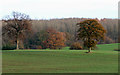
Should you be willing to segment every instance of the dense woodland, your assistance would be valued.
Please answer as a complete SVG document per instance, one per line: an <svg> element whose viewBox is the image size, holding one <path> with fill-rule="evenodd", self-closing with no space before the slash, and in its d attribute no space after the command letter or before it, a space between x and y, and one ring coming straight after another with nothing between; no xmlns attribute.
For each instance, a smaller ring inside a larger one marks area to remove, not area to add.
<svg viewBox="0 0 120 75"><path fill-rule="evenodd" d="M64 19L58 19L44 20L35 20L32 22L33 26L33 30L36 30L34 31L39 32L41 30L47 29L47 28L51 27L61 32L67 32L71 34L72 35L74 35L76 30L77 30L76 25L76 23L86 20L88 18L66 18ZM116 19L103 19L99 20L97 19L103 26L107 31L107 35L106 33L107 38L109 38L115 42L117 42L118 34L118 20Z"/></svg>
<svg viewBox="0 0 120 75"><path fill-rule="evenodd" d="M21 39L20 44L21 42L20 47L22 49L41 49L41 48L43 49L48 48L47 44L45 42L48 40L53 40L51 39L50 38L50 37L55 38L57 38L55 39L60 38L66 43L61 42L62 46L71 46L71 44L77 41L78 43L78 40L76 40L76 32L78 29L76 25L78 23L87 19L91 19L89 18L64 18L62 19L58 19L42 20L33 20L31 21L32 25L32 32L28 33L26 33L26 37L23 39ZM96 19L97 21L102 24L102 25L107 31L105 38L105 40L100 42L99 43L99 44L104 43L114 43L118 42L118 20L116 19L106 19L106 18L98 20L96 17ZM3 37L2 35L3 42L2 40L3 48L4 49L9 48L14 49L15 47L15 43L14 38L11 38L6 35L4 35ZM52 41L54 43L59 42L61 41L58 41L54 40L54 42ZM79 41L81 44L82 46L82 43L80 39ZM5 25L4 21L3 23L3 27ZM57 47L59 46L55 45L57 49ZM54 50L56 48L54 48L51 46ZM54 35L58 37L54 37ZM4 32L3 30L2 32ZM62 36L59 36L60 35Z"/></svg>

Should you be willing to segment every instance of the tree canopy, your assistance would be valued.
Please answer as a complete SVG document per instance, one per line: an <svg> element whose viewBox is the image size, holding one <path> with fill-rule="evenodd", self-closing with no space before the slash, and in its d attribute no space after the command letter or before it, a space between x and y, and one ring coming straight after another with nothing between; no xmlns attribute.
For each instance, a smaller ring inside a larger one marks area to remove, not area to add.
<svg viewBox="0 0 120 75"><path fill-rule="evenodd" d="M56 31L57 30L51 29L49 29L47 30L48 34L48 39L44 41L44 43L47 48L54 49L60 49L65 46L65 40L66 42L65 33Z"/></svg>
<svg viewBox="0 0 120 75"><path fill-rule="evenodd" d="M30 32L31 30L31 24L30 20L29 15L25 15L27 14L17 12L13 12L12 15L7 16L3 21L5 22L5 25L3 27L3 35L6 34L10 37L13 38L14 38L14 39L16 43L16 49L19 49L19 43L21 39L25 37L25 32Z"/></svg>
<svg viewBox="0 0 120 75"><path fill-rule="evenodd" d="M104 40L104 35L106 32L106 30L104 28L97 20L93 19L88 19L90 20L86 20L79 23L77 23L77 25L79 28L77 32L77 35L78 39L82 39L84 41L84 45L88 47L89 49L89 53L91 49L93 47L95 47L95 45L96 45L98 41L103 40Z"/></svg>

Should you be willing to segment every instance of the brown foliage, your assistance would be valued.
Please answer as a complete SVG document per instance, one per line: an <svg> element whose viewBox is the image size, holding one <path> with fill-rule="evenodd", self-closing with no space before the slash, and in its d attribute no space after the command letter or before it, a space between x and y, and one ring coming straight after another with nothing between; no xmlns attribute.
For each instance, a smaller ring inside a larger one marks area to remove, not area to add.
<svg viewBox="0 0 120 75"><path fill-rule="evenodd" d="M82 22L78 23L77 22L77 26L79 26L78 33L78 37L77 35L78 39L82 39L83 40L85 45L89 48L91 49L91 47L94 47L97 43L99 41L101 40L99 39L104 40L104 35L106 32L106 30L104 28L97 20L93 19L88 19L90 20L86 20Z"/></svg>
<svg viewBox="0 0 120 75"><path fill-rule="evenodd" d="M56 19L44 20L33 20L32 22L34 31L35 30L36 31L43 30L49 27L52 27L58 31L63 32L67 32L71 34L72 35L76 34L75 33L75 30L77 30L78 28L75 29L76 24L77 23L79 23L85 20L89 19L91 18L64 18L60 19ZM95 19L102 24L102 25L107 31L106 35L112 39L113 40L117 42L118 36L118 19L111 19L106 18L99 20L100 19Z"/></svg>
<svg viewBox="0 0 120 75"><path fill-rule="evenodd" d="M57 32L56 30L50 29L46 31L49 33L48 38L45 42L44 40L44 44L45 44L47 48L54 49L58 49L59 47L59 49L65 46L65 40L66 42L65 36L63 32Z"/></svg>
<svg viewBox="0 0 120 75"><path fill-rule="evenodd" d="M3 27L3 35L6 34L10 37L13 38L15 39L13 40L15 40L17 45L17 49L19 49L18 45L19 46L20 39L21 39L25 38L25 34L27 31L27 33L31 31L31 23L30 19L28 15L16 12L13 12L11 17L7 16L9 17L7 17L3 20L5 23Z"/></svg>
<svg viewBox="0 0 120 75"><path fill-rule="evenodd" d="M42 49L42 46L36 46L37 49Z"/></svg>
<svg viewBox="0 0 120 75"><path fill-rule="evenodd" d="M76 50L81 50L82 48L82 47L79 42L76 42L72 43L72 45L70 47L71 50L75 49Z"/></svg>

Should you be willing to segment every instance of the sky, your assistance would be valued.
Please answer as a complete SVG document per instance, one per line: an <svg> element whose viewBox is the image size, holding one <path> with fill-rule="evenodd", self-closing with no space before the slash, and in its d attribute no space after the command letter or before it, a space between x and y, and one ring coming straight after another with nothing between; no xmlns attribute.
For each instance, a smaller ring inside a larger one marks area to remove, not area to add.
<svg viewBox="0 0 120 75"><path fill-rule="evenodd" d="M119 0L1 0L0 3L0 19L4 18L6 15L10 15L13 11L24 13L28 15L33 19L45 19L62 18L100 18L98 19L105 18L118 18L118 4Z"/></svg>

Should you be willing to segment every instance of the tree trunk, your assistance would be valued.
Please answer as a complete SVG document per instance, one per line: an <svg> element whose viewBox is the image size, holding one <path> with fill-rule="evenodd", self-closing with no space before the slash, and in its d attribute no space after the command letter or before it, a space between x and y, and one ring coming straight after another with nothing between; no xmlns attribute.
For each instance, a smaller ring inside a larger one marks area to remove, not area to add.
<svg viewBox="0 0 120 75"><path fill-rule="evenodd" d="M91 46L88 51L89 54L91 51Z"/></svg>
<svg viewBox="0 0 120 75"><path fill-rule="evenodd" d="M16 48L18 51L19 47L19 40L17 38L17 46Z"/></svg>

